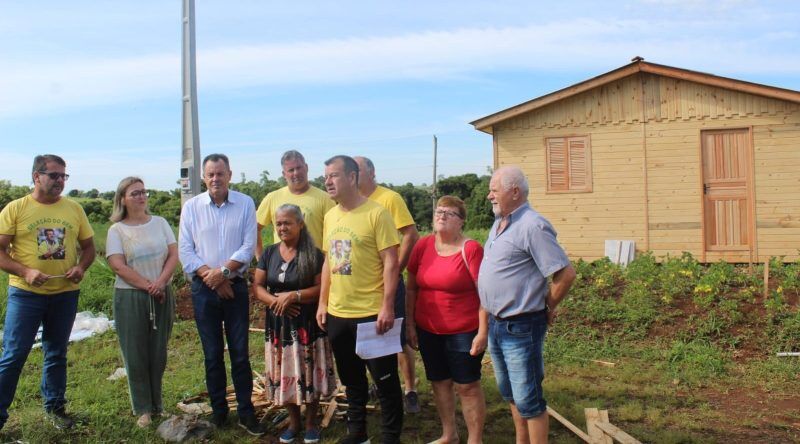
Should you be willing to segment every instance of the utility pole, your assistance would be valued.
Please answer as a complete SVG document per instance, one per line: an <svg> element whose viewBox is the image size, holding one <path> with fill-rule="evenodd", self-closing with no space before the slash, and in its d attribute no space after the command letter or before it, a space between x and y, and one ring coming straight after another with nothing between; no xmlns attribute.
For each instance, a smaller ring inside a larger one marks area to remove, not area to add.
<svg viewBox="0 0 800 444"><path fill-rule="evenodd" d="M180 173L181 205L194 196L200 194L200 154L197 97L195 43L195 11L194 0L183 0L182 40L182 157Z"/></svg>
<svg viewBox="0 0 800 444"><path fill-rule="evenodd" d="M437 190L436 186L437 184L437 160L438 140L436 135L433 135L433 177L431 194L432 198L432 205L433 211L435 211L437 198Z"/></svg>

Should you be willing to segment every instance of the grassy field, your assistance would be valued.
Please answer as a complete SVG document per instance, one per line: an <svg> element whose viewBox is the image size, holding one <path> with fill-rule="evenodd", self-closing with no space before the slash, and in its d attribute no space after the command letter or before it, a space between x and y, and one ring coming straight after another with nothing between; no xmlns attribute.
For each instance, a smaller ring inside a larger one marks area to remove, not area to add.
<svg viewBox="0 0 800 444"><path fill-rule="evenodd" d="M724 264L702 265L687 256L657 262L645 254L624 270L605 261L575 263L579 278L547 338L545 393L550 406L584 429L583 409L590 406L609 410L610 421L644 442L675 443L800 442L800 359L778 357L774 352L800 350L800 313L797 306L800 283L800 263L773 262L769 295L762 296L761 270ZM42 364L42 351L34 350L26 364L8 424L0 434L0 442L19 440L27 442L147 442L157 440L154 429L140 430L133 425L125 380L107 381L106 377L123 364L114 332L71 345L69 355L68 408L85 416L88 423L67 433L57 432L43 420L38 386ZM204 390L202 354L193 322L177 322L170 346L168 369L165 378L165 406L174 413L176 402ZM506 405L497 394L490 362L484 366L484 386L487 396L486 443L513 443L513 428ZM419 367L422 414L406 417L403 442L426 443L438 437L439 425L424 372ZM110 314L112 276L99 259L84 280L80 309ZM217 432L216 442L277 442L275 432L263 440L254 440L237 428ZM251 336L251 354L254 371L263 370L263 339L258 333ZM551 436L553 442L578 443L578 438L553 421ZM344 434L344 423L335 421L324 433L329 443ZM0 309L4 310L7 277L0 274ZM372 437L377 437L378 414L370 416ZM614 368L597 365L592 359L614 362ZM462 443L466 432L461 423ZM470 236L482 240L480 232Z"/></svg>

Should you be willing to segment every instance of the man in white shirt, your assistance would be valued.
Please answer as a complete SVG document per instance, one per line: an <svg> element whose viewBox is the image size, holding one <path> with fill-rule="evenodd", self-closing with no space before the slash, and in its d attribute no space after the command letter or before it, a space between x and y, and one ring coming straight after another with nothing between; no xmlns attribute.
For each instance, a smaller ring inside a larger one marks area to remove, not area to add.
<svg viewBox="0 0 800 444"><path fill-rule="evenodd" d="M179 238L179 255L184 270L191 278L191 288L194 314L205 357L205 376L212 407L212 422L219 427L226 425L228 413L226 394L226 371L224 361L223 327L228 346L231 364L231 374L236 394L239 425L252 435L259 436L265 432L255 416L252 401L252 372L249 360L248 334L249 328L249 303L246 273L253 256L256 236L255 206L252 198L228 188L232 175L227 157L222 154L212 154L203 159L203 178L208 190L186 202L181 211Z"/></svg>

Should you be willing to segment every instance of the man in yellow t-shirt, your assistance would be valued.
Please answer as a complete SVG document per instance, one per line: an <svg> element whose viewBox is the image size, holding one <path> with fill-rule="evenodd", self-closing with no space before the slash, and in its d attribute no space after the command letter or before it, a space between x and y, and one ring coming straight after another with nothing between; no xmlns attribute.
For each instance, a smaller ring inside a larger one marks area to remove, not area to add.
<svg viewBox="0 0 800 444"><path fill-rule="evenodd" d="M40 323L43 328L44 371L42 377L42 392L45 410L53 425L60 429L70 428L75 423L65 410L67 347L77 310L80 282L95 257L93 231L81 206L60 196L68 177L64 160L57 155L40 155L35 157L32 172L34 188L31 194L10 202L0 213L0 269L10 274L3 342L3 352L0 358L0 430L8 419L8 408L12 402L23 366L31 349Z"/></svg>
<svg viewBox="0 0 800 444"><path fill-rule="evenodd" d="M397 247L399 239L391 217L385 208L358 193L358 165L351 157L339 155L325 162L325 182L327 193L339 203L325 215L323 231L323 243L326 253L326 260L323 266L321 287L317 320L322 329L327 330L334 354L339 376L346 389L348 401L348 435L345 442L361 443L368 441L366 422L366 405L370 394L365 369L368 368L377 386L381 406L383 443L399 443L403 417L403 404L395 354L364 360L355 353L358 323L376 321L378 334L382 334L391 329L395 322L394 299L399 274L398 270Z"/></svg>
<svg viewBox="0 0 800 444"><path fill-rule="evenodd" d="M377 184L374 164L370 159L362 156L354 157L359 166L359 188L360 194L383 206L391 213L394 225L402 237L398 251L399 269L400 274L395 299L395 317L404 317L401 335L403 350L398 356L400 368L402 373L405 387L404 402L406 413L418 413L420 409L419 400L416 390L415 351L405 343L405 286L402 276L413 248L419 237L413 218L405 202L399 193Z"/></svg>
<svg viewBox="0 0 800 444"><path fill-rule="evenodd" d="M256 215L258 226L258 230L256 246L256 256L260 257L263 251L261 232L263 227L273 224L273 219L276 211L281 205L289 203L299 206L304 216L304 222L317 247L321 249L323 217L335 205L326 192L310 185L308 178L308 167L302 154L295 150L289 150L283 154L281 158L282 174L287 183L287 186L267 194L258 207ZM275 242L279 240L277 233L273 227L273 238Z"/></svg>

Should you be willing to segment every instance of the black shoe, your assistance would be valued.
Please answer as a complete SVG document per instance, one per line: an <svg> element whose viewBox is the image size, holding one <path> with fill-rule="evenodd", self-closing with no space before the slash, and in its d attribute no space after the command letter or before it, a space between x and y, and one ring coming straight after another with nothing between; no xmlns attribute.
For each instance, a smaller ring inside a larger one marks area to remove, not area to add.
<svg viewBox="0 0 800 444"><path fill-rule="evenodd" d="M60 430L64 430L72 428L75 424L75 420L69 415L65 411L64 407L60 407L46 412L46 415L55 428Z"/></svg>
<svg viewBox="0 0 800 444"><path fill-rule="evenodd" d="M250 434L254 436L262 436L267 432L264 428L259 422L254 414L249 415L244 417L239 417L239 426L246 430Z"/></svg>
<svg viewBox="0 0 800 444"><path fill-rule="evenodd" d="M419 413L421 409L420 407L418 395L416 391L410 391L404 395L404 400L405 412L413 414Z"/></svg>
<svg viewBox="0 0 800 444"><path fill-rule="evenodd" d="M349 434L338 441L338 444L370 444L369 437L365 434Z"/></svg>
<svg viewBox="0 0 800 444"><path fill-rule="evenodd" d="M218 428L222 428L227 425L228 417L228 412L214 412L210 418L210 422Z"/></svg>

